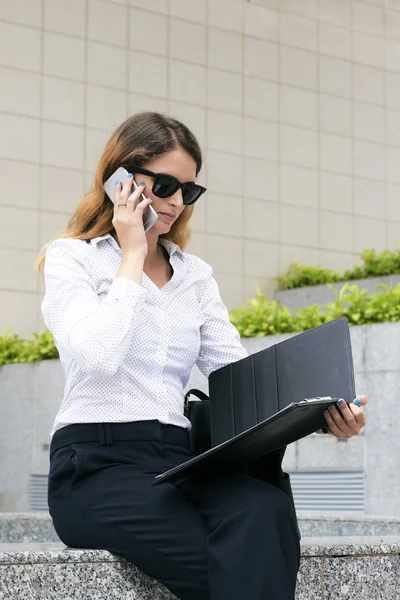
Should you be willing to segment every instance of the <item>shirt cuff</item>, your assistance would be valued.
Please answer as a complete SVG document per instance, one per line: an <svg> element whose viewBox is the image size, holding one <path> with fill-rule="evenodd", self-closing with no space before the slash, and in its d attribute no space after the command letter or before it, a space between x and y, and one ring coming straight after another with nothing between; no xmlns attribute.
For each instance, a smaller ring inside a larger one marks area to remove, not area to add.
<svg viewBox="0 0 400 600"><path fill-rule="evenodd" d="M125 277L116 277L113 281L111 286L107 295L107 300L137 300L144 296L148 291L140 285L135 281L129 278Z"/></svg>

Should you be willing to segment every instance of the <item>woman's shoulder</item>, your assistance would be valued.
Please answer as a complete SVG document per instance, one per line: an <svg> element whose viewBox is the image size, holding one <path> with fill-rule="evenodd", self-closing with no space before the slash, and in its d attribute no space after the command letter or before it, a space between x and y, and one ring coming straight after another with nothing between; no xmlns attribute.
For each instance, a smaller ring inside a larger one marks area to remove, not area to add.
<svg viewBox="0 0 400 600"><path fill-rule="evenodd" d="M77 261L85 265L87 261L88 253L90 250L90 245L85 240L63 237L65 238L58 238L49 243L44 254L46 258L50 257L57 259L71 261Z"/></svg>
<svg viewBox="0 0 400 600"><path fill-rule="evenodd" d="M199 279L207 279L212 276L213 272L211 265L199 257L191 253L187 252L182 252L184 260L188 266L189 270L196 274Z"/></svg>

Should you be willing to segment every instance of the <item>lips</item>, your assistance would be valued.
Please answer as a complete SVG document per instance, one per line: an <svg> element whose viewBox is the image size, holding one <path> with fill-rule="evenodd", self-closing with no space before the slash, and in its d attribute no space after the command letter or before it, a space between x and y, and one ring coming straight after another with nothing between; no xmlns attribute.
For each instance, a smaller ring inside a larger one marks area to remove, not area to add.
<svg viewBox="0 0 400 600"><path fill-rule="evenodd" d="M162 214L167 216L173 219L177 218L176 217L176 215L169 213L161 212L158 214Z"/></svg>

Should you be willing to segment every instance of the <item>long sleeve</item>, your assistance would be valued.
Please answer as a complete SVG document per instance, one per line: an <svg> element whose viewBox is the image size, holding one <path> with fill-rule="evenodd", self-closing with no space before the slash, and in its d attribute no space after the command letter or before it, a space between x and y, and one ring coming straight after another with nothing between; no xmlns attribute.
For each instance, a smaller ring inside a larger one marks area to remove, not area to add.
<svg viewBox="0 0 400 600"><path fill-rule="evenodd" d="M103 378L112 376L121 365L131 344L136 321L135 317L146 294L146 290L130 278L116 277L113 281L107 294L103 299L99 298L89 274L85 268L84 259L78 256L73 245L60 245L51 246L47 252L44 271L45 283L45 294L41 307L45 323L53 335L56 344L61 345L70 353L83 371L93 376Z"/></svg>
<svg viewBox="0 0 400 600"><path fill-rule="evenodd" d="M247 356L248 354L241 344L239 334L235 326L230 323L228 311L221 298L218 285L214 278L210 276L204 286L201 303L202 309L206 319L205 323L201 328L201 346L199 356L196 363L199 368L207 378L212 372L223 366L237 361Z"/></svg>

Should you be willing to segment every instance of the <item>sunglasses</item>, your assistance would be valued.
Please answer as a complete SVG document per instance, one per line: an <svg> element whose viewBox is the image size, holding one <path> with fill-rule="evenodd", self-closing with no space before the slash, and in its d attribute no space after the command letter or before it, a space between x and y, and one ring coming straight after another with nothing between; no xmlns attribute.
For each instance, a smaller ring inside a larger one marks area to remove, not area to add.
<svg viewBox="0 0 400 600"><path fill-rule="evenodd" d="M170 175L162 173L155 173L146 169L131 164L130 171L134 174L140 174L154 178L152 189L153 194L161 198L167 198L175 194L180 189L182 189L182 197L184 205L190 205L197 201L200 196L206 191L206 188L193 182L182 183L177 179Z"/></svg>

